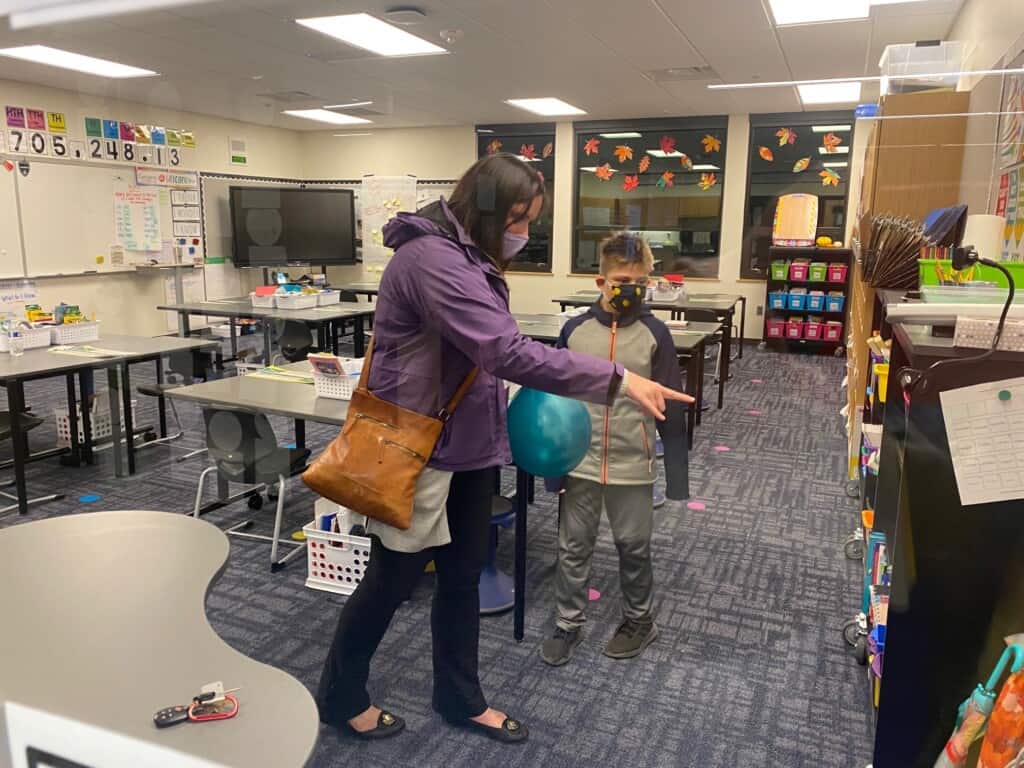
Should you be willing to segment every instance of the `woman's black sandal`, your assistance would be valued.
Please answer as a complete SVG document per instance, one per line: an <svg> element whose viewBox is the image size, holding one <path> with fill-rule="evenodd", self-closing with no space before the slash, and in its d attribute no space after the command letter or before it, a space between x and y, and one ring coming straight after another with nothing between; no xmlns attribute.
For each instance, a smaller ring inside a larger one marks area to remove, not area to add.
<svg viewBox="0 0 1024 768"><path fill-rule="evenodd" d="M507 744L523 743L528 739L529 731L526 725L515 719L507 716L500 727L487 726L471 719L456 721L448 721L453 725L481 733L496 741Z"/></svg>
<svg viewBox="0 0 1024 768"><path fill-rule="evenodd" d="M388 738L396 735L405 729L405 720L389 712L382 710L378 718L377 727L366 731L358 731L350 725L347 726L350 732L361 739L372 740Z"/></svg>

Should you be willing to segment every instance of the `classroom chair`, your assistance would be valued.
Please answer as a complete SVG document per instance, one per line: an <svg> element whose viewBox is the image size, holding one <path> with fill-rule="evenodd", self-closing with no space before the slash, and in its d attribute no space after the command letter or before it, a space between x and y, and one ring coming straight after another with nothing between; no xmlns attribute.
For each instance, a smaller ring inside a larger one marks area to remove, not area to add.
<svg viewBox="0 0 1024 768"><path fill-rule="evenodd" d="M686 320L692 322L723 323L715 310L705 309L687 309L685 313ZM721 362L724 334L721 329L710 338L710 343L714 345L717 351L715 357L714 380L717 384L720 376Z"/></svg>
<svg viewBox="0 0 1024 768"><path fill-rule="evenodd" d="M0 440L6 440L12 438L12 426L11 413L7 411L0 411ZM45 420L28 412L20 413L20 420L26 432L37 427ZM0 508L0 515L18 508L18 497L14 494L8 493L0 490L0 497L13 501L14 503ZM28 506L64 499L64 494L57 493L31 499L27 501ZM8 488L14 486L14 480L0 482L0 488Z"/></svg>
<svg viewBox="0 0 1024 768"><path fill-rule="evenodd" d="M305 323L296 321L285 321L278 340L282 357L289 363L298 362L304 360L314 347L315 341L311 330Z"/></svg>
<svg viewBox="0 0 1024 768"><path fill-rule="evenodd" d="M166 398L167 391L192 384L198 378L206 379L209 359L206 355L195 355L191 352L171 354L168 359L168 370L162 382L146 383L137 386L137 392L142 395L157 398L160 405L169 404L177 431L173 434L167 435L165 425L161 423L161 437L141 443L137 448L166 443L179 439L185 434L174 400ZM207 453L207 447L190 451L176 459L177 463Z"/></svg>
<svg viewBox="0 0 1024 768"><path fill-rule="evenodd" d="M308 449L288 448L279 446L271 424L265 415L227 407L211 407L203 409L208 451L215 464L202 472L198 482L193 513L194 518L199 516L206 477L213 472L217 473L219 481L224 484L235 483L262 486L277 482L277 500L273 536L268 536L249 533L242 530L252 525L252 518L227 529L226 534L246 539L271 542L271 571L276 572L305 549L306 543L279 538L288 478L304 467L311 453ZM280 543L294 548L278 560L278 550Z"/></svg>
<svg viewBox="0 0 1024 768"><path fill-rule="evenodd" d="M512 527L515 515L512 503L509 499L496 494L492 499L492 504L487 562L481 574L479 583L480 615L497 614L511 609L514 605L515 592L513 579L497 567L496 559L499 529Z"/></svg>

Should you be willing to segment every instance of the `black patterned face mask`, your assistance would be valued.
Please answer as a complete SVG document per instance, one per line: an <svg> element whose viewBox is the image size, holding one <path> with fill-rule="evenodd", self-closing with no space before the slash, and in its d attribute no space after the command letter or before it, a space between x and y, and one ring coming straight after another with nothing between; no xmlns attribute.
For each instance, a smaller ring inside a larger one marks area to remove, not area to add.
<svg viewBox="0 0 1024 768"><path fill-rule="evenodd" d="M646 292L646 286L634 284L627 284L612 287L609 302L614 309L621 315L626 316L634 314L642 308Z"/></svg>

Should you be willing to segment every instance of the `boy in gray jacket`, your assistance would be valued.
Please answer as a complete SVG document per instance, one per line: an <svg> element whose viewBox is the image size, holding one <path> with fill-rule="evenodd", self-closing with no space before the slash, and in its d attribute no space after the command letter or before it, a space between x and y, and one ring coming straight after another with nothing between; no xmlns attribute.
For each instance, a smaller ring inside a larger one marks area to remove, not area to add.
<svg viewBox="0 0 1024 768"><path fill-rule="evenodd" d="M663 439L668 499L688 498L688 467L684 404L676 402L667 404L665 421L657 423L626 398L619 398L610 406L587 404L592 424L591 446L581 463L565 478L556 579L557 620L554 635L543 643L540 653L544 661L555 666L564 665L582 640L589 578L602 509L606 511L618 552L624 618L603 652L614 659L638 656L658 635L654 621L651 541L653 526L653 484L657 475L655 464L655 426ZM599 287L603 295L586 313L571 319L563 328L558 345L620 363L628 371L650 378L673 389L682 390L680 370L670 331L642 304L654 262L649 246L640 236L619 232L601 243Z"/></svg>

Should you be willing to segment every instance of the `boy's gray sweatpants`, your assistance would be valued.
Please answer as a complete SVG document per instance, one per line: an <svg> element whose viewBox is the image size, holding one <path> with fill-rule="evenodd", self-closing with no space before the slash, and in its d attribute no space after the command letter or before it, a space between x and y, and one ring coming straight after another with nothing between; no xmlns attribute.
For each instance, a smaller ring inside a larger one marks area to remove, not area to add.
<svg viewBox="0 0 1024 768"><path fill-rule="evenodd" d="M618 551L624 617L644 622L653 620L653 578L651 556L651 539L653 527L653 485L605 485L592 481L567 476L559 534L559 557L556 577L557 625L568 632L585 624L585 610L588 600L588 584L602 510L606 511Z"/></svg>

